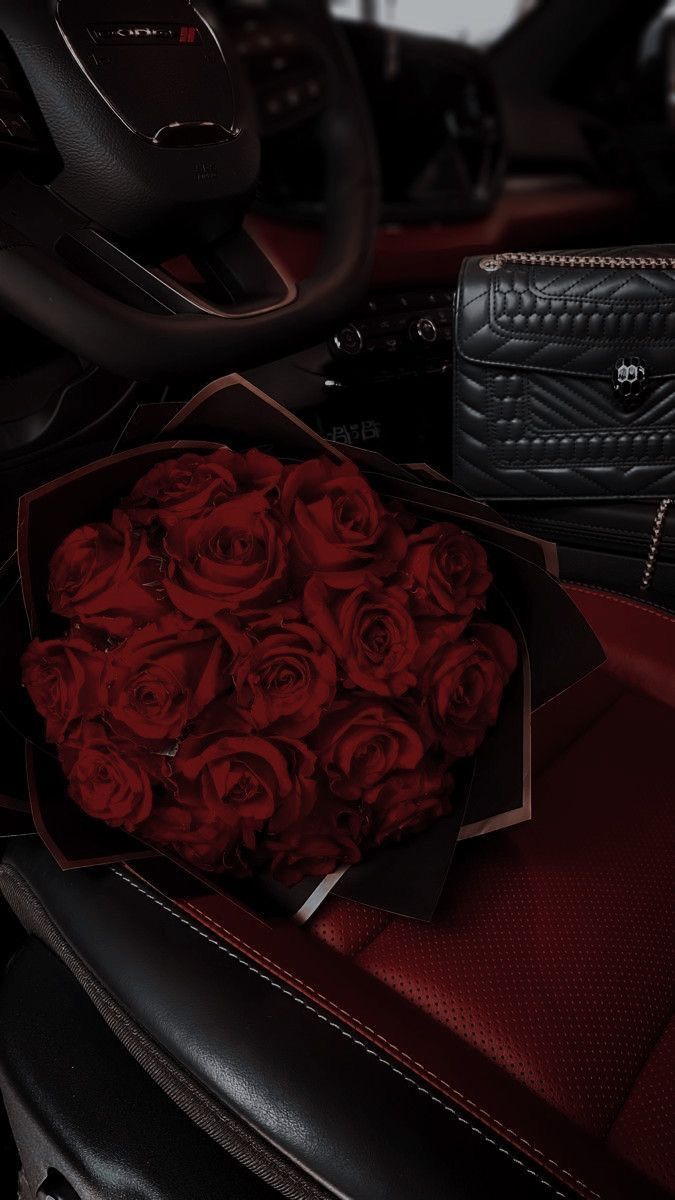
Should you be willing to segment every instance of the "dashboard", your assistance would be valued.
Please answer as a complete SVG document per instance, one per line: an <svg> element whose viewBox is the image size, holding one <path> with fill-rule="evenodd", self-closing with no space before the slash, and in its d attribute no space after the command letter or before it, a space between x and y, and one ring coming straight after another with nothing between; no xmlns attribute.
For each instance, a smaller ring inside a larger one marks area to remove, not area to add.
<svg viewBox="0 0 675 1200"><path fill-rule="evenodd" d="M502 182L504 161L501 116L487 56L459 44L404 34L387 34L372 26L348 25L344 26L368 93L380 152L385 217L392 220L433 219L460 220L486 213L492 205Z"/></svg>
<svg viewBox="0 0 675 1200"><path fill-rule="evenodd" d="M501 114L487 56L458 43L385 30L373 25L345 22L343 28L353 53L370 102L379 150L385 221L462 220L486 214L493 205L502 183L504 162ZM322 216L321 115L328 85L325 65L282 16L269 11L262 16L244 12L235 20L235 42L257 97L261 129L267 140L259 196L262 207L296 220L317 221Z"/></svg>

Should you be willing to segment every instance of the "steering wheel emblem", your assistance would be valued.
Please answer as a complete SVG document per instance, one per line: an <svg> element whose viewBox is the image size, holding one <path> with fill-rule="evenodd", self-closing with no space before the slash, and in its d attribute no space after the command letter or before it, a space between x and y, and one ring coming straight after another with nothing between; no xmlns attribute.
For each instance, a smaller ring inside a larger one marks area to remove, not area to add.
<svg viewBox="0 0 675 1200"><path fill-rule="evenodd" d="M640 358L635 356L620 357L615 364L613 371L613 379L614 391L622 408L628 412L638 407L647 382L647 373L646 366Z"/></svg>
<svg viewBox="0 0 675 1200"><path fill-rule="evenodd" d="M95 44L112 46L142 44L195 45L199 39L199 29L193 25L180 25L176 23L148 24L123 24L105 23L89 27L89 34Z"/></svg>

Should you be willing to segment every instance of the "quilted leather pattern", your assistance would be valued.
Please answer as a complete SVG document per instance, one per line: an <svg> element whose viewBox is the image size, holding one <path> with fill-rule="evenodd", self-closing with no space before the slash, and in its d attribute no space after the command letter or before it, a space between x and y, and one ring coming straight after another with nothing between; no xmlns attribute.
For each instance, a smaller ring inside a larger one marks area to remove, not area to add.
<svg viewBox="0 0 675 1200"><path fill-rule="evenodd" d="M456 330L454 455L456 480L478 495L495 498L560 496L582 498L669 495L675 482L675 271L549 266L503 262L495 273L482 270L479 259L469 259L464 266L458 291ZM611 373L618 359L636 354L646 366L648 383L638 409L632 413L624 412L616 401Z"/></svg>

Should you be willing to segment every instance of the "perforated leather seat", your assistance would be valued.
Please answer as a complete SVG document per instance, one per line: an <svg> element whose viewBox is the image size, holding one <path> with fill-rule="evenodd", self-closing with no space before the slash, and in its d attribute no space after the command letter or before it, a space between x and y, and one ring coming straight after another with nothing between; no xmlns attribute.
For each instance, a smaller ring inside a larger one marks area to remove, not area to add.
<svg viewBox="0 0 675 1200"><path fill-rule="evenodd" d="M283 1195L364 1197L494 1197L510 1186L518 1196L580 1196L590 1200L673 1195L675 1188L671 1134L673 1121L672 948L670 925L675 677L675 617L622 598L577 589L573 593L606 645L609 666L545 710L535 732L538 758L533 823L460 847L441 909L430 925L405 921L346 902L329 901L308 930L281 923L271 926L226 897L189 894L170 902L129 869L61 875L38 846L17 843L1 867L3 890L25 923L65 959L131 1051L210 1135L254 1150Z"/></svg>

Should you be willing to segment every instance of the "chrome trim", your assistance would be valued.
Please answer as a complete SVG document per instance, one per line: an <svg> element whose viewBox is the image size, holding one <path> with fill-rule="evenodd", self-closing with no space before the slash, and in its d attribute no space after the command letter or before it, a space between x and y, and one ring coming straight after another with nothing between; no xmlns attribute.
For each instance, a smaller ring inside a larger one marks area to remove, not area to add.
<svg viewBox="0 0 675 1200"><path fill-rule="evenodd" d="M481 259L479 265L484 271L491 272L497 271L502 265L523 265L583 268L619 269L660 269L675 270L675 257L603 255L585 255L524 252L505 252Z"/></svg>
<svg viewBox="0 0 675 1200"><path fill-rule="evenodd" d="M669 510L675 501L671 499L663 499L658 506L652 530L650 543L640 587L640 592L647 592L651 586L655 572L663 534L665 521Z"/></svg>
<svg viewBox="0 0 675 1200"><path fill-rule="evenodd" d="M99 257L113 270L117 270L122 274L122 268L126 262L133 268L125 277L132 283L139 283L143 276L161 286L155 291L149 289L148 294L161 303L161 290L180 299L184 303L175 316L187 311L233 321L265 315L290 305L297 299L298 287L281 264L272 257L258 239L247 230L248 235L265 256L277 272L286 289L286 295L276 303L257 309L242 311L232 310L214 305L183 286L161 269L145 266L98 231L87 228L80 238L76 238L84 248L96 255L96 241L100 242L107 252ZM120 267L116 268L110 254L120 260Z"/></svg>
<svg viewBox="0 0 675 1200"><path fill-rule="evenodd" d="M160 148L167 148L162 146L161 139L162 134L172 129L188 128L195 129L204 128L221 129L224 136L216 141L210 141L203 143L196 142L188 148L201 148L208 146L216 145L232 140L232 131L219 122L210 121L173 121L161 127L150 140ZM170 148L184 148L175 146Z"/></svg>

